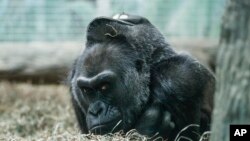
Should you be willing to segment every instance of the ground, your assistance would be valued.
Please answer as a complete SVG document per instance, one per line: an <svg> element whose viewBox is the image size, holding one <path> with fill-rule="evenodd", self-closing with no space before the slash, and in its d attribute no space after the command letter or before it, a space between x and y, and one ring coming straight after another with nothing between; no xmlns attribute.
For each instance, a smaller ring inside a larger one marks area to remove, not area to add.
<svg viewBox="0 0 250 141"><path fill-rule="evenodd" d="M81 134L78 129L76 120L71 106L70 99L69 91L67 87L63 85L37 85L26 83L18 83L0 82L0 140L42 140L40 141L47 140L64 140L109 140L146 140L146 138L132 131L125 135L118 134L102 136L86 135Z"/></svg>
<svg viewBox="0 0 250 141"><path fill-rule="evenodd" d="M40 141L82 141L88 140L97 141L135 141L145 141L148 139L144 136L140 135L134 130L124 134L119 133L102 136L97 136L90 134L81 134L77 126L77 122L74 113L70 100L70 96L68 87L64 85L58 85L52 84L48 85L41 85L26 83L12 83L4 81L0 81L0 141L4 140L13 141L21 141L25 140L35 141L39 140ZM208 141L207 137L203 137L202 141ZM182 139L182 136L178 137Z"/></svg>

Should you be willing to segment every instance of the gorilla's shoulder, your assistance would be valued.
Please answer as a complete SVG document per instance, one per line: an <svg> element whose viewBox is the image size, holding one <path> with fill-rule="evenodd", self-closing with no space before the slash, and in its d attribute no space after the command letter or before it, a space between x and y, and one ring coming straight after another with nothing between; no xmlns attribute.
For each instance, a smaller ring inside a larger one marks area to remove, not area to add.
<svg viewBox="0 0 250 141"><path fill-rule="evenodd" d="M188 95L188 97L194 97L198 98L202 96L202 92L204 88L214 77L208 69L191 56L186 54L177 54L164 60L154 65L151 71L151 88L156 91L154 91L153 94L157 95L162 101L166 101L167 100L163 100L167 98L169 93L170 94L175 95L179 97L183 100L184 97ZM161 90L161 92L158 92L157 90Z"/></svg>
<svg viewBox="0 0 250 141"><path fill-rule="evenodd" d="M182 74L190 74L188 75L194 74L198 75L203 73L209 70L197 60L195 58L188 54L186 54L180 53L182 54L178 54L172 55L172 56L162 60L151 67L153 68L152 70L157 72L166 73L168 74L168 76L174 75L174 76Z"/></svg>

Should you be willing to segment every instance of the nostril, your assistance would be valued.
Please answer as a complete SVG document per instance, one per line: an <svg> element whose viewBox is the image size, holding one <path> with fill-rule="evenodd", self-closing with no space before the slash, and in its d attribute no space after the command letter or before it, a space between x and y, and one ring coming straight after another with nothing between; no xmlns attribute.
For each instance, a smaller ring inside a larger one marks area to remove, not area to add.
<svg viewBox="0 0 250 141"><path fill-rule="evenodd" d="M103 113L103 108L101 107L97 108L99 109L94 109L88 112L92 115L95 116L101 115L102 111Z"/></svg>
<svg viewBox="0 0 250 141"><path fill-rule="evenodd" d="M104 114L105 110L107 110L105 103L101 102L102 101L98 101L90 105L88 113L93 116L96 117L100 115Z"/></svg>

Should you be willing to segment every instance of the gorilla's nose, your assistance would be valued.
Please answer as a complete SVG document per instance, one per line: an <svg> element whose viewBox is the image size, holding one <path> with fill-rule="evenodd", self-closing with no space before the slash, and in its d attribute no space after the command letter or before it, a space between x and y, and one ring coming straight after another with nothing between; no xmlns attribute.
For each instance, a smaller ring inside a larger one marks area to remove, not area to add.
<svg viewBox="0 0 250 141"><path fill-rule="evenodd" d="M107 108L106 104L101 101L96 101L96 102L90 105L89 110L90 111L88 111L91 116L96 117L97 117L104 114L107 109Z"/></svg>

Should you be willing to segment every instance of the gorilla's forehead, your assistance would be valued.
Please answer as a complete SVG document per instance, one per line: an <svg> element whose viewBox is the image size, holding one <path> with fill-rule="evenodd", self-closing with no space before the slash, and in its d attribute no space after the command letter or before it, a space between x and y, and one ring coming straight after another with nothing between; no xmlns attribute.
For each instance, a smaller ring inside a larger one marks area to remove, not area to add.
<svg viewBox="0 0 250 141"><path fill-rule="evenodd" d="M97 65L100 66L105 66L109 65L114 64L117 59L122 56L122 55L114 45L108 45L98 44L96 45L86 49L85 52L83 60L83 65L86 67L97 67Z"/></svg>
<svg viewBox="0 0 250 141"><path fill-rule="evenodd" d="M122 69L119 67L124 66L124 60L128 60L126 55L124 53L119 45L120 44L114 44L108 43L106 44L97 44L93 46L86 48L82 56L81 61L81 65L83 70L85 74L86 75L90 76L91 75L95 75L105 70L115 70ZM126 61L127 64L130 61Z"/></svg>

